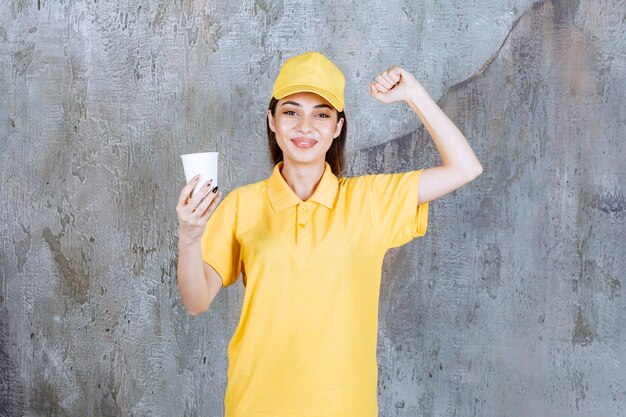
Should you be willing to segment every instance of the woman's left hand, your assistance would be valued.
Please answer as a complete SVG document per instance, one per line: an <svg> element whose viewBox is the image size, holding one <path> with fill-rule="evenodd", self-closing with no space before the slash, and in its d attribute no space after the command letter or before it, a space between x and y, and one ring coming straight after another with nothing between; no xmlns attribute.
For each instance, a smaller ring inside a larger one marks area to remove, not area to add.
<svg viewBox="0 0 626 417"><path fill-rule="evenodd" d="M408 91L412 89L419 84L415 78L407 71L398 66L392 66L375 77L375 82L369 83L370 89L370 95L385 104L405 100L407 96Z"/></svg>

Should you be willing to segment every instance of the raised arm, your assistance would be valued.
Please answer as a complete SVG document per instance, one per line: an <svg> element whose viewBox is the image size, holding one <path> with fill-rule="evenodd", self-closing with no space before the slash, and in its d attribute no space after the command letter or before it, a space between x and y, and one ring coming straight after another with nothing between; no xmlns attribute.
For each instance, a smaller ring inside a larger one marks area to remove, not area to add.
<svg viewBox="0 0 626 417"><path fill-rule="evenodd" d="M465 137L420 84L409 72L397 66L394 66L376 76L376 82L370 83L370 94L375 98L384 103L389 103L397 101L404 101L412 108L426 128L441 156L442 165L424 169L419 179L418 204L434 200L463 186L470 182L480 175L483 170L481 165Z"/></svg>

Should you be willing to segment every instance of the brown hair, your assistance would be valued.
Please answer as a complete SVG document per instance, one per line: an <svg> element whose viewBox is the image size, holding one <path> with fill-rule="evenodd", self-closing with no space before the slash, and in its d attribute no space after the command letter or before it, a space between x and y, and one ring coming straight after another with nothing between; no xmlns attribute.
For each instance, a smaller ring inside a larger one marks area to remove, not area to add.
<svg viewBox="0 0 626 417"><path fill-rule="evenodd" d="M344 171L345 165L345 145L347 133L347 123L344 110L340 112L336 110L337 112L337 120L344 119L341 131L338 137L333 139L333 143L326 153L325 159L329 164L335 176L340 177ZM271 162L275 165L283 160L283 156L282 151L278 145L276 139L275 134L270 127L268 118L266 117L268 140ZM268 107L271 112L273 117L275 117L275 112L278 99L272 97Z"/></svg>

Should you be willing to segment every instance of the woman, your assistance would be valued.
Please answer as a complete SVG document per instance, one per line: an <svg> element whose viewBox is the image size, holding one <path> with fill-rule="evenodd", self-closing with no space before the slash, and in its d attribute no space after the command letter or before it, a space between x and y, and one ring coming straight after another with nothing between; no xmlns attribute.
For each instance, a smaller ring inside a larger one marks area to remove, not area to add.
<svg viewBox="0 0 626 417"><path fill-rule="evenodd" d="M319 52L310 52L287 59L277 76L267 116L268 138L274 169L269 179L233 189L219 206L220 196L208 183L202 193L189 197L198 180L192 180L182 189L177 208L180 225L178 283L186 309L193 316L207 310L220 288L234 284L241 273L245 290L240 322L228 346L229 364L225 406L225 417L340 416L378 416L376 347L379 291L384 252L425 234L429 202L472 181L483 169L464 137L410 73L396 66L380 73L370 85L370 95L385 104L404 100L425 124L441 155L442 166L396 174L378 174L342 178L346 132L343 91L346 80L340 70Z"/></svg>

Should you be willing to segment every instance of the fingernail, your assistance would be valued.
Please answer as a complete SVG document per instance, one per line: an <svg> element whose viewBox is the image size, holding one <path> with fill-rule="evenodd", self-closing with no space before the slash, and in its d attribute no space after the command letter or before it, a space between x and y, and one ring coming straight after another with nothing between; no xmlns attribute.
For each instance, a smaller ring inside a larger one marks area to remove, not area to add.
<svg viewBox="0 0 626 417"><path fill-rule="evenodd" d="M212 181L212 179L208 181L205 186L209 187Z"/></svg>
<svg viewBox="0 0 626 417"><path fill-rule="evenodd" d="M217 191L218 187L219 186L215 186L212 190L213 194L214 193Z"/></svg>
<svg viewBox="0 0 626 417"><path fill-rule="evenodd" d="M197 181L199 179L199 175L197 175L192 179L195 181Z"/></svg>

